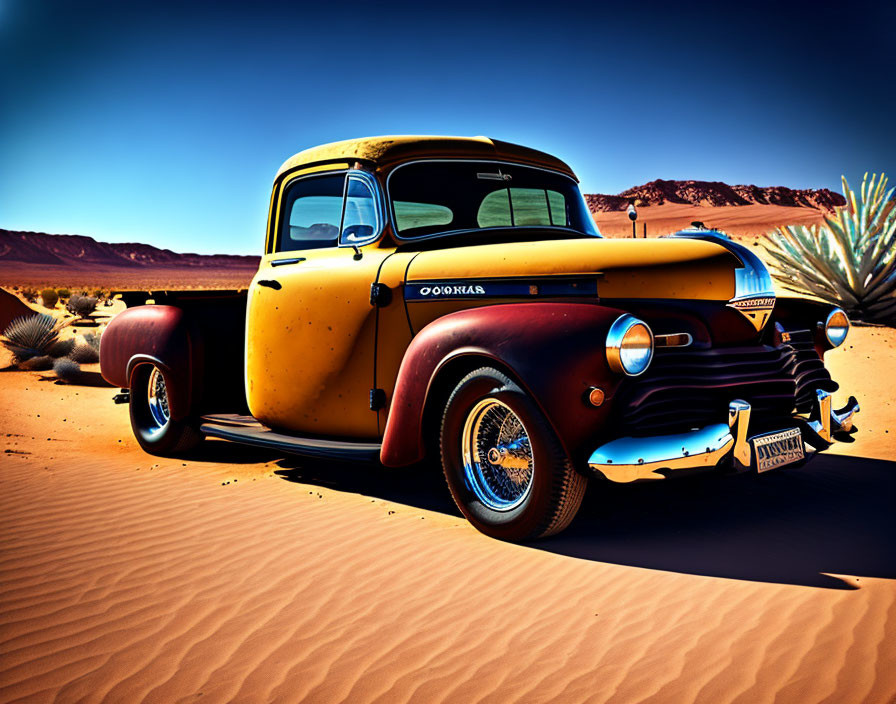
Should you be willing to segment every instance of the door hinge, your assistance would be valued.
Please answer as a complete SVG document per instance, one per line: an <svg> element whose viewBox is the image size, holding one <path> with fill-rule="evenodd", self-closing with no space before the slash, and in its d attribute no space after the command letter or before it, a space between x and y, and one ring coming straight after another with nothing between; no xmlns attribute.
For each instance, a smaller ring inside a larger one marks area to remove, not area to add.
<svg viewBox="0 0 896 704"><path fill-rule="evenodd" d="M377 307L383 307L389 304L392 296L390 288L384 284L378 283L372 283L370 289L370 305Z"/></svg>
<svg viewBox="0 0 896 704"><path fill-rule="evenodd" d="M375 388L370 390L369 395L369 407L371 411L378 411L385 407L386 397L385 391L383 389Z"/></svg>

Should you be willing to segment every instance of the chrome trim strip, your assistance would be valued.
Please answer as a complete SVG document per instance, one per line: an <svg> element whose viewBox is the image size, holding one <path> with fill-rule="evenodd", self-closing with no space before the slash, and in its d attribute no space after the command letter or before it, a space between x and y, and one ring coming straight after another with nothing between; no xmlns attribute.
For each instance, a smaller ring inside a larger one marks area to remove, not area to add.
<svg viewBox="0 0 896 704"><path fill-rule="evenodd" d="M689 333L673 333L671 334L660 334L654 335L654 342L656 347L689 347L693 342L693 336Z"/></svg>

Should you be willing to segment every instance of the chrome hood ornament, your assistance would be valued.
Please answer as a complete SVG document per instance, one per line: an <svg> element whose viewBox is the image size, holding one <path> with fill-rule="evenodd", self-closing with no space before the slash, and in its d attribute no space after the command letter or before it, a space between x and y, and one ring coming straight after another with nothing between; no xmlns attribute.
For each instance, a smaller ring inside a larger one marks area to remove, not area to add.
<svg viewBox="0 0 896 704"><path fill-rule="evenodd" d="M775 305L776 298L770 274L760 259L746 247L735 242L725 235L714 230L694 229L681 231L669 236L675 238L697 239L713 242L725 248L740 260L741 266L735 269L735 295L728 301L728 306L737 310L754 326L757 331L761 331L768 321Z"/></svg>

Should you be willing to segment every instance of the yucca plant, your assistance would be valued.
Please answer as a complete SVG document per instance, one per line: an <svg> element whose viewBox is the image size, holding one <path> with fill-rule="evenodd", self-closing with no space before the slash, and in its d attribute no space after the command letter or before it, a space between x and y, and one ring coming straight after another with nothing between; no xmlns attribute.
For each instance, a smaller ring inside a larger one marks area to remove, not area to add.
<svg viewBox="0 0 896 704"><path fill-rule="evenodd" d="M823 224L811 226L786 226L767 236L764 246L770 258L770 268L781 286L788 291L815 296L845 309L853 318L870 322L896 323L896 213L895 188L887 189L887 176L865 173L858 198L843 176L843 191L847 204L836 212L826 216Z"/></svg>
<svg viewBox="0 0 896 704"><path fill-rule="evenodd" d="M57 340L59 328L56 319L46 314L37 314L14 319L4 331L0 342L10 350L16 363L21 363L31 358L45 355Z"/></svg>

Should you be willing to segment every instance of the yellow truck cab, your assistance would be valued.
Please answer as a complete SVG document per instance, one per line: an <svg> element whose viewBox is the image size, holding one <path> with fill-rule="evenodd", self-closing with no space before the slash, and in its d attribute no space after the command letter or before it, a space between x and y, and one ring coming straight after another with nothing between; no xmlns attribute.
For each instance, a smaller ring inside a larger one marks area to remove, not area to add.
<svg viewBox="0 0 896 704"><path fill-rule="evenodd" d="M152 305L134 305L114 319L101 341L103 376L126 390L135 435L147 452L180 454L210 436L316 457L412 466L439 457L451 492L461 511L483 532L502 539L526 540L559 532L573 519L590 478L623 482L647 481L699 470L755 472L797 464L854 431L855 398L836 411L830 401L837 386L824 368L823 353L844 341L850 324L842 311L807 300L778 298L761 260L719 232L697 229L651 240L607 240L598 233L569 165L543 152L486 138L401 136L348 140L306 150L285 161L274 181L262 260L248 292L160 292Z"/></svg>

